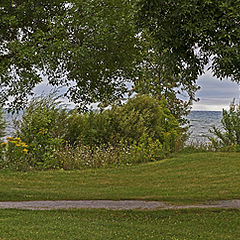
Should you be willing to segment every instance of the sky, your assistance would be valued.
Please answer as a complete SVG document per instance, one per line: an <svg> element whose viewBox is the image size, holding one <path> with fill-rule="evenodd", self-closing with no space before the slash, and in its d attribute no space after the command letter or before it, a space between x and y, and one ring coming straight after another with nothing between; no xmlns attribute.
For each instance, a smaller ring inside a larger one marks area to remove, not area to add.
<svg viewBox="0 0 240 240"><path fill-rule="evenodd" d="M239 102L240 88L238 84L231 81L232 80L226 79L220 80L215 77L213 77L210 71L209 71L199 78L197 82L201 89L197 92L196 97L200 98L200 102L194 102L193 105L192 110L205 111L222 111L222 109L229 109L229 106L235 97L237 103ZM48 94L51 88L47 86L45 82L36 87L34 92L38 94L44 92ZM69 103L65 101L71 107L73 107L73 104Z"/></svg>
<svg viewBox="0 0 240 240"><path fill-rule="evenodd" d="M240 94L240 88L238 84L231 81L232 80L226 79L220 80L215 77L212 76L211 72L206 72L206 74L205 74L198 79L197 83L200 85L201 89L197 92L196 97L200 98L200 101L193 104L193 106L192 110L209 111L222 111L223 108L228 110L230 104L233 100L235 97L236 103L238 103Z"/></svg>

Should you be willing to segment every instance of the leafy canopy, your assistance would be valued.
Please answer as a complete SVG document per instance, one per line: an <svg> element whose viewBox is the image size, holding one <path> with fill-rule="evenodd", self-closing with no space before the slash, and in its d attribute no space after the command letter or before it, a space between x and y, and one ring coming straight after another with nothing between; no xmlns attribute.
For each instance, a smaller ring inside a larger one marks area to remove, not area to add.
<svg viewBox="0 0 240 240"><path fill-rule="evenodd" d="M36 0L2 0L0 4L0 94L2 104L13 97L12 105L21 105L36 85L42 82L44 77L48 79L49 84L55 86L68 86L67 96L76 103L86 103L99 101L112 100L121 96L127 89L126 83L131 79L137 55L137 47L134 29L132 4L128 1L116 0L89 0L85 1L73 0L66 1L62 0Z"/></svg>
<svg viewBox="0 0 240 240"><path fill-rule="evenodd" d="M159 55L158 63L161 67L159 72L163 75L175 76L184 87L189 90L196 80L204 71L205 66L209 64L214 75L220 78L228 77L235 81L239 82L240 78L240 52L239 54L240 30L239 26L240 22L240 0L188 0L140 0L138 6L138 25L143 31L147 30L148 34L154 39L153 49L155 54Z"/></svg>
<svg viewBox="0 0 240 240"><path fill-rule="evenodd" d="M203 73L207 64L215 75L220 78L228 77L235 81L239 81L239 74L240 58L239 53L240 31L240 0L142 0L55 0L51 1L45 0L1 0L0 8L0 102L5 103L10 100L12 106L21 106L33 90L35 86L42 82L45 76L51 86L67 86L66 96L76 103L84 105L93 102L111 102L122 97L134 84L133 91L150 94L157 97L162 96L169 101L171 109L176 108L176 116L187 108L191 102L198 87L195 80ZM176 96L181 92L186 92L190 98L190 103L181 102Z"/></svg>

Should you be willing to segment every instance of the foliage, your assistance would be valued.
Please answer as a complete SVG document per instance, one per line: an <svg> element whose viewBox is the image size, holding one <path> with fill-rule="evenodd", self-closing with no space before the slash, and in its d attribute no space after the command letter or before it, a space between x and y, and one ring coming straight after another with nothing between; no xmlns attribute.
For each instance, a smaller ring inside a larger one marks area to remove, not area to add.
<svg viewBox="0 0 240 240"><path fill-rule="evenodd" d="M157 161L167 157L169 154L169 150L164 149L164 145L157 139L158 140L153 140L153 139L149 137L150 138L143 138L143 141L138 142L134 142L131 146L130 152L132 153L128 156L129 160L128 159L129 163L140 163L153 161Z"/></svg>
<svg viewBox="0 0 240 240"><path fill-rule="evenodd" d="M130 164L129 158L131 154L128 147L121 146L121 145L117 146L103 145L92 148L91 146L87 145L80 144L74 147L70 145L65 145L63 148L59 149L55 152L55 156L57 159L59 164L59 168L66 170L96 168L126 165Z"/></svg>
<svg viewBox="0 0 240 240"><path fill-rule="evenodd" d="M116 117L119 121L120 136L125 139L129 142L143 142L146 137L146 139L151 138L154 140L159 140L161 144L167 144L170 151L174 151L176 140L182 135L182 130L179 126L179 124L175 118L167 107L167 101L163 99L159 100L153 98L146 95L139 95L134 98L129 99L127 103L122 106L118 107L114 109Z"/></svg>
<svg viewBox="0 0 240 240"><path fill-rule="evenodd" d="M230 106L230 110L228 111L223 109L222 114L222 118L221 122L222 124L222 128L220 129L214 126L210 131L212 133L217 137L215 138L210 138L211 142L213 146L216 150L235 151L240 151L240 106L239 104L235 104L234 100Z"/></svg>
<svg viewBox="0 0 240 240"><path fill-rule="evenodd" d="M171 75L169 70L165 68L165 63L164 54L156 51L158 45L151 35L147 33L146 29L141 29L141 35L140 40L142 48L141 55L141 64L138 70L138 78L134 82L134 91L141 94L147 94L160 100L163 98L167 100L168 107L171 112L181 125L187 124L186 118L182 118L189 113L192 100L196 100L194 94L198 89L197 85L193 84L186 89L186 85L182 84L177 74L173 73ZM187 95L190 97L184 100L183 101L182 95Z"/></svg>
<svg viewBox="0 0 240 240"><path fill-rule="evenodd" d="M21 168L48 169L57 168L70 169L95 168L114 165L114 166L154 161L162 159L181 148L183 144L183 129L179 126L178 122L168 109L166 99L158 100L146 95L138 95L131 99L122 105L115 105L110 109L98 111L90 111L86 113L79 113L76 109L69 111L63 106L54 95L33 98L24 112L21 119L15 121L16 134L17 138L11 138L6 148L3 166L13 168L14 163L17 170ZM20 149L23 142L28 147L24 149ZM24 150L27 155L23 154Z"/></svg>
<svg viewBox="0 0 240 240"><path fill-rule="evenodd" d="M174 152L183 146L183 130L179 125L177 121L168 109L166 99L158 100L146 95L138 95L121 105L115 105L110 109L98 111L92 111L80 114L77 110L70 111L67 119L65 140L70 144L57 151L55 155L58 160L60 168L69 169L72 167L78 169L89 167L101 167L107 165L119 165L139 163L160 160L168 156L170 152Z"/></svg>
<svg viewBox="0 0 240 240"><path fill-rule="evenodd" d="M67 120L65 140L72 145L77 144L80 142L85 145L89 145L91 146L95 145L108 144L113 144L117 142L119 138L115 139L116 124L118 124L111 111L103 111L99 112L90 110L89 112L79 113L76 109L69 112L69 115Z"/></svg>
<svg viewBox="0 0 240 240"><path fill-rule="evenodd" d="M75 111L71 112L68 121L67 134L65 140L72 144L80 142L86 145L94 145L109 144L114 145L123 142L127 143L128 145L142 143L148 145L148 139L152 139L151 141L159 140L159 142L167 152L175 151L178 146L175 146L177 142L181 143L181 139L183 131L176 120L167 107L167 103L165 99L159 100L155 99L146 95L139 95L131 99L121 106L115 105L110 109L98 112L94 112L92 111L86 114L79 114Z"/></svg>
<svg viewBox="0 0 240 240"><path fill-rule="evenodd" d="M54 156L56 159L56 167L62 169L66 170L83 169L95 168L110 167L115 167L134 164L161 160L169 155L169 151L165 150L159 140L154 140L150 138L139 143L136 142L130 145L128 144L121 143L117 145L106 145L94 146L79 144L74 146L70 145L66 145L63 147L58 149L54 152Z"/></svg>
<svg viewBox="0 0 240 240"><path fill-rule="evenodd" d="M209 63L214 74L219 78L228 77L235 81L239 81L239 16L240 6L239 1L207 0L198 1L194 0L139 1L117 0L89 0L83 1L75 0L65 1L61 0L45 1L2 0L0 4L0 83L1 87L0 102L6 103L13 98L12 107L19 107L27 99L27 95L32 93L32 89L43 80L43 76L47 78L50 85L57 86L67 86L66 95L77 104L84 105L94 102L101 102L107 105L117 99L122 99L125 93L130 91L145 94L149 94L160 99L165 98L168 103L168 107L180 124L184 123L182 116L187 114L197 88L196 80L204 71L204 67ZM188 93L189 100L185 101L178 98L179 93Z"/></svg>
<svg viewBox="0 0 240 240"><path fill-rule="evenodd" d="M203 142L199 141L199 142L194 141L194 142L187 143L182 149L180 149L179 153L185 153L183 154L190 153L197 153L212 152L214 150L212 145L208 142Z"/></svg>
<svg viewBox="0 0 240 240"><path fill-rule="evenodd" d="M6 143L4 142L0 142L0 168L2 168L4 164L5 153L6 149Z"/></svg>
<svg viewBox="0 0 240 240"><path fill-rule="evenodd" d="M26 170L29 168L28 159L28 145L19 138L8 137L7 140L7 142L3 142L2 144L3 150L3 157L1 160L0 167L4 168L8 168L12 170Z"/></svg>
<svg viewBox="0 0 240 240"><path fill-rule="evenodd" d="M89 0L85 1L73 0L68 1L58 0L47 1L43 0L36 1L32 0L3 0L0 4L0 23L1 27L0 34L0 74L1 96L0 102L3 103L13 97L12 107L21 106L36 85L43 81L43 76L48 79L49 84L55 86L68 86L66 95L77 104L86 104L90 102L107 101L113 101L127 91L126 82L134 78L133 72L138 56L138 46L133 20L133 3L129 1L115 0Z"/></svg>
<svg viewBox="0 0 240 240"><path fill-rule="evenodd" d="M154 56L154 61L150 60L153 64L153 69L157 69L160 76L159 80L165 81L169 84L173 83L178 87L185 89L192 98L197 87L196 80L204 71L205 67L208 63L214 75L220 78L229 77L235 81L239 82L240 64L239 51L240 31L239 27L240 17L240 1L210 0L204 0L200 1L192 0L161 0L157 1L153 0L146 1L140 0L138 4L137 20L139 31L145 34L144 37L150 46L151 52Z"/></svg>
<svg viewBox="0 0 240 240"><path fill-rule="evenodd" d="M51 96L41 96L32 99L27 108L24 112L21 120L16 121L16 135L22 139L29 147L29 161L30 166L38 168L51 168L55 166L55 160L53 154L55 150L61 147L64 141L65 128L65 124L67 116L67 112L59 103L55 97Z"/></svg>
<svg viewBox="0 0 240 240"><path fill-rule="evenodd" d="M4 118L4 114L2 109L0 109L0 142L2 137L3 138L5 135L6 122Z"/></svg>

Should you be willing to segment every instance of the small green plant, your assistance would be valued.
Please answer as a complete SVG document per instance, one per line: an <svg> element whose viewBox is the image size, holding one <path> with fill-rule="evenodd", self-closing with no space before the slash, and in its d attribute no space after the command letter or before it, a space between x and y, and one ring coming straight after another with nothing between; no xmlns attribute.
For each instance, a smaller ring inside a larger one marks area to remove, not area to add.
<svg viewBox="0 0 240 240"><path fill-rule="evenodd" d="M99 111L90 111L86 113L80 113L76 110L69 111L63 107L55 96L50 95L33 98L24 112L21 119L15 121L16 137L9 142L5 155L8 160L8 165L15 163L16 169L21 168L19 163L27 163L29 168L40 169L70 169L95 168L114 165L115 166L160 160L164 158L181 147L182 142L183 131L178 122L167 107L167 103L164 99L158 100L145 95L137 96L121 106L115 105L110 109ZM27 152L27 159L17 154L23 154L17 147L21 143L16 140L19 139L29 146L23 151Z"/></svg>
<svg viewBox="0 0 240 240"><path fill-rule="evenodd" d="M162 145L168 145L169 151L174 151L176 142L178 138L182 133L182 129L180 128L179 124L176 119L171 113L167 106L167 101L163 99L162 100L158 100L147 95L140 95L128 100L128 102L122 106L116 108L115 111L116 118L118 119L118 127L120 131L120 136L125 140L131 143L135 141L138 142L142 142L144 137L151 138L154 140L159 140Z"/></svg>
<svg viewBox="0 0 240 240"><path fill-rule="evenodd" d="M6 147L7 143L5 142L0 142L0 168L3 168L4 167L5 157Z"/></svg>
<svg viewBox="0 0 240 240"><path fill-rule="evenodd" d="M116 166L130 165L134 164L161 160L169 155L169 151L165 149L159 140L154 140L150 138L145 138L141 141L132 143L130 146L128 142L121 141L118 145L114 145L104 144L97 146L92 146L88 145L80 144L73 146L68 144L61 148L55 151L55 158L57 159L59 167L66 170L81 169L94 168L98 168Z"/></svg>
<svg viewBox="0 0 240 240"><path fill-rule="evenodd" d="M6 134L5 131L6 126L6 122L3 115L4 114L2 109L0 107L0 142L1 140L5 135Z"/></svg>
<svg viewBox="0 0 240 240"><path fill-rule="evenodd" d="M9 168L13 170L25 170L29 167L28 160L28 145L19 138L9 137L8 137L6 142L1 143L1 144L3 151L3 157L1 163L1 167L4 168Z"/></svg>
<svg viewBox="0 0 240 240"><path fill-rule="evenodd" d="M157 139L158 140L154 140L151 137L147 138L143 138L142 141L136 142L133 143L130 148L130 154L131 152L130 156L129 154L130 162L135 163L140 163L153 161L157 161L162 159L168 156L169 153L170 152L165 150L163 144Z"/></svg>
<svg viewBox="0 0 240 240"><path fill-rule="evenodd" d="M178 122L168 109L166 99L158 100L146 95L140 95L130 99L124 104L120 106L116 105L112 106L112 108L98 112L91 111L80 115L76 110L71 112L68 118L67 131L65 140L73 145L80 141L86 145L97 146L103 144L108 144L115 145L122 141L126 142L130 145L136 142L142 142L144 137L159 141L163 146L164 149L168 149L168 151L174 152L180 146L183 141L182 137L184 130L180 127Z"/></svg>
<svg viewBox="0 0 240 240"><path fill-rule="evenodd" d="M222 128L218 128L214 126L213 127L213 128L209 130L211 133L215 135L215 137L213 137L209 138L213 147L215 150L228 151L235 151L239 152L240 150L240 106L239 104L235 104L235 100L230 104L230 108L229 111L223 109L222 114L221 125L222 123Z"/></svg>
<svg viewBox="0 0 240 240"><path fill-rule="evenodd" d="M66 108L62 108L56 97L49 95L51 96L42 96L32 99L27 108L24 112L21 120L15 122L16 130L16 135L29 145L29 163L31 167L41 169L54 168L58 168L56 160L54 157L54 151L62 146L65 133L66 123L65 125L68 114Z"/></svg>
<svg viewBox="0 0 240 240"><path fill-rule="evenodd" d="M129 163L130 157L130 151L129 147L122 145L115 146L107 145L102 145L93 147L88 145L79 144L76 146L66 145L62 148L55 151L55 157L58 161L60 168L67 170L79 169L96 168L109 167L113 166L126 165L131 164Z"/></svg>
<svg viewBox="0 0 240 240"><path fill-rule="evenodd" d="M185 146L180 149L179 153L200 153L209 152L213 151L213 148L211 144L212 143L200 141L190 141L192 142L188 142Z"/></svg>

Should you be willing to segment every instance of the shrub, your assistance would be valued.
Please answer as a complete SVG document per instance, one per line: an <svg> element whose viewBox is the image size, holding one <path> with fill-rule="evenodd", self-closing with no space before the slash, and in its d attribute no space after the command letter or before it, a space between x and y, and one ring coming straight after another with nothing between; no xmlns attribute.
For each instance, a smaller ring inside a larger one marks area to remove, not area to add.
<svg viewBox="0 0 240 240"><path fill-rule="evenodd" d="M26 170L29 168L28 157L28 145L19 138L8 137L7 140L7 142L4 142L1 144L3 148L3 156L1 163L1 168L8 168L14 170Z"/></svg>
<svg viewBox="0 0 240 240"><path fill-rule="evenodd" d="M182 153L196 153L205 152L209 152L213 151L213 147L212 147L211 143L207 142L197 141L194 141L190 142L182 148L179 152Z"/></svg>
<svg viewBox="0 0 240 240"><path fill-rule="evenodd" d="M92 145L98 146L96 145L108 144L110 143L113 144L119 141L114 138L115 138L115 132L116 128L114 124L115 119L114 116L111 116L111 112L105 111L101 112L97 112L91 111L84 113L80 114L77 110L73 110L69 112L69 116L67 120L66 133L65 139L69 144L74 145L79 143L79 141L84 144L94 146Z"/></svg>
<svg viewBox="0 0 240 240"><path fill-rule="evenodd" d="M113 167L125 165L130 165L138 163L161 160L167 155L164 151L161 143L157 140L154 141L149 137L147 144L146 141L137 143L133 143L132 145L121 143L117 145L101 145L93 147L87 145L79 144L76 146L66 145L62 148L55 151L55 156L58 162L58 166L63 169L67 170L80 169L92 168Z"/></svg>
<svg viewBox="0 0 240 240"><path fill-rule="evenodd" d="M60 168L67 170L79 169L94 168L99 168L104 167L124 165L128 164L129 158L130 153L129 148L122 145L115 146L107 145L101 145L93 148L87 145L80 144L74 147L70 145L65 145L63 148L59 149L55 152L55 156L59 163Z"/></svg>
<svg viewBox="0 0 240 240"><path fill-rule="evenodd" d="M56 162L54 156L54 151L62 146L64 141L66 120L68 116L67 110L60 105L57 98L51 96L41 96L33 99L29 104L22 116L22 119L15 123L16 127L16 135L22 139L29 147L29 163L32 167L37 168L53 168L57 167Z"/></svg>
<svg viewBox="0 0 240 240"><path fill-rule="evenodd" d="M5 163L4 165L5 162L5 159L6 145L8 143L4 142L0 142L0 169L4 167Z"/></svg>
<svg viewBox="0 0 240 240"><path fill-rule="evenodd" d="M213 127L210 131L212 133L216 136L214 137L209 138L213 147L215 150L230 151L240 151L240 106L239 104L235 104L234 100L230 105L230 109L231 110L227 111L223 109L222 114L221 125L222 123L222 128L218 128L214 126Z"/></svg>
<svg viewBox="0 0 240 240"><path fill-rule="evenodd" d="M12 142L8 143L5 166L15 165L17 170L25 167L40 169L58 168L69 169L94 168L113 165L117 165L137 163L160 160L181 146L182 142L183 131L176 120L167 107L167 102L164 100L157 100L145 95L137 96L121 106L116 105L109 109L98 112L90 111L86 113L80 113L76 110L67 111L59 102L56 97L50 96L34 98L23 113L21 120L16 121L16 136L29 147L24 151L28 151L27 155L23 155L23 151L16 147L21 143ZM15 137L13 141L18 140Z"/></svg>
<svg viewBox="0 0 240 240"><path fill-rule="evenodd" d="M5 135L6 121L5 122L3 110L0 108L0 141Z"/></svg>
<svg viewBox="0 0 240 240"><path fill-rule="evenodd" d="M68 131L66 140L71 144L73 144L80 141L86 145L91 145L108 144L115 145L122 141L126 142L130 145L134 143L143 142L143 138L151 138L160 142L165 150L174 151L182 142L182 133L183 131L180 127L177 121L166 106L167 106L166 100L157 100L146 95L140 95L142 96L137 96L121 106L114 106L110 109L105 110L101 112L91 112L84 114L79 114L75 111L73 111L68 119Z"/></svg>
<svg viewBox="0 0 240 240"><path fill-rule="evenodd" d="M153 140L153 139L149 137L150 138L143 138L143 141L135 142L131 145L130 150L129 150L131 154L129 156L129 162L134 163L140 163L153 161L157 161L162 159L166 157L169 153L169 151L167 151L163 148L163 144L158 140Z"/></svg>
<svg viewBox="0 0 240 240"><path fill-rule="evenodd" d="M119 122L119 127L121 131L122 136L127 139L134 141L139 141L145 135L154 139L159 139L162 143L164 140L164 133L174 130L178 129L179 125L175 118L171 115L170 111L166 107L166 101L164 100L159 101L146 95L136 96L135 98L129 99L127 103L115 110L118 114Z"/></svg>

